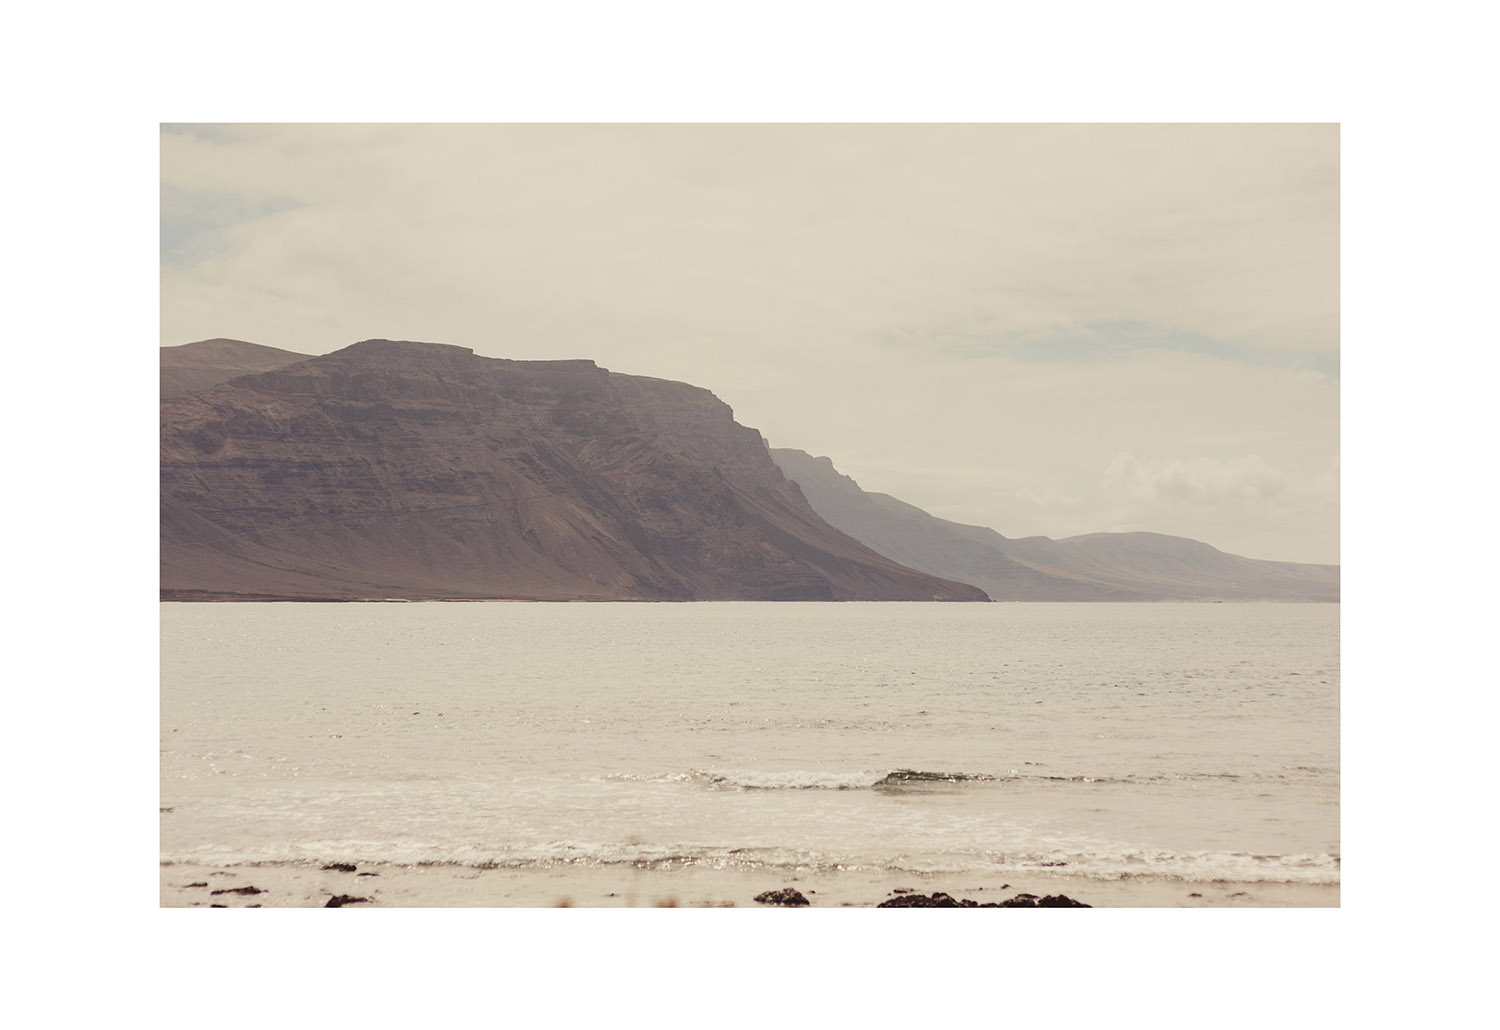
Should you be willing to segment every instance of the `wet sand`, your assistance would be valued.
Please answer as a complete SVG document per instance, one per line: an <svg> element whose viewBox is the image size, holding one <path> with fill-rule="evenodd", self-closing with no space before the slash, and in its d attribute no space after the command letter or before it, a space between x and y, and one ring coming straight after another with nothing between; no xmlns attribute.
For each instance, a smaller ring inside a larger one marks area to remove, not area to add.
<svg viewBox="0 0 1500 1030"><path fill-rule="evenodd" d="M1232 908L1339 907L1340 889L1338 885L1211 882L1202 883L1144 878L1104 881L1040 872L1022 874L917 874L894 878L886 871L779 872L690 866L651 870L613 867L494 868L366 865L351 872L288 864L227 866L176 864L161 866L160 907L325 907L330 898L348 896L369 899L351 908L580 907L764 907L753 900L760 893L789 886L801 892L814 908L872 907L904 890L928 895L939 891L960 899L997 903L1019 894L1062 895L1097 908ZM226 893L243 887L256 887L257 894Z"/></svg>

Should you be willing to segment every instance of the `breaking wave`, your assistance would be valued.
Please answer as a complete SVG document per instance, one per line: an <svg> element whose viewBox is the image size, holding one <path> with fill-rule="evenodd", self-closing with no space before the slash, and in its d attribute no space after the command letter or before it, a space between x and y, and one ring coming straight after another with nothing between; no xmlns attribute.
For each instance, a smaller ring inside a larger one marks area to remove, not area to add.
<svg viewBox="0 0 1500 1030"><path fill-rule="evenodd" d="M1051 775L1010 770L1001 774L936 771L902 768L891 770L827 771L823 770L766 771L762 770L703 770L650 774L614 774L602 778L614 782L690 783L719 789L758 790L839 790L896 789L946 784L1140 784L1193 781L1278 780L1288 778L1282 774L1243 774L1223 772L1195 772L1147 775Z"/></svg>
<svg viewBox="0 0 1500 1030"><path fill-rule="evenodd" d="M744 772L726 773L703 772L695 774L715 786L750 789L872 789L924 784L955 783L995 779L988 775L927 771L908 769L886 771L865 771L854 773L811 773L799 771L776 773Z"/></svg>
<svg viewBox="0 0 1500 1030"><path fill-rule="evenodd" d="M161 855L162 866L182 864L237 866L288 865L319 867L332 862L395 867L457 867L477 869L594 868L661 870L696 868L824 874L842 872L906 874L1039 874L1097 880L1161 879L1191 883L1286 883L1337 885L1340 881L1340 857L1336 854L1261 855L1244 852L1188 851L1111 847L864 856L772 847L732 847L685 843L665 845L559 841L509 846L322 841L299 845L229 850L211 847Z"/></svg>
<svg viewBox="0 0 1500 1030"><path fill-rule="evenodd" d="M991 775L956 772L943 772L907 769L890 770L864 770L849 772L805 771L715 771L695 770L685 776L674 777L694 781L713 788L751 790L849 790L891 788L929 784L952 784L995 780Z"/></svg>

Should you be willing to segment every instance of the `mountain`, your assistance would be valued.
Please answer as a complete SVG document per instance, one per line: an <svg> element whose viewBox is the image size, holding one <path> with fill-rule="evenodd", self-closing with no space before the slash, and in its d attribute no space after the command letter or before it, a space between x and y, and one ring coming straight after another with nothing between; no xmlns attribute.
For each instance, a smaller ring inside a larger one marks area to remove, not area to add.
<svg viewBox="0 0 1500 1030"><path fill-rule="evenodd" d="M731 410L708 391L685 384L610 372L589 361L514 361L481 357L465 347L369 339L330 354L239 376L161 400L161 592L164 599L242 599L487 598L645 600L986 600L980 589L910 570L830 527L776 467L760 434L735 422ZM273 356L233 340L164 349L164 360L220 375Z"/></svg>
<svg viewBox="0 0 1500 1030"><path fill-rule="evenodd" d="M815 511L834 526L902 564L939 576L976 584L997 600L1259 600L1338 601L1340 586L1339 566L1262 561L1231 555L1194 540L1151 533L1097 533L1057 540L1041 537L1010 539L991 529L946 521L891 496L863 491L854 480L839 473L827 457L813 457L799 450L774 448L771 457L788 477L799 485Z"/></svg>
<svg viewBox="0 0 1500 1030"><path fill-rule="evenodd" d="M202 390L242 375L268 371L307 359L308 355L236 340L218 338L172 347L160 348L160 397L166 398Z"/></svg>

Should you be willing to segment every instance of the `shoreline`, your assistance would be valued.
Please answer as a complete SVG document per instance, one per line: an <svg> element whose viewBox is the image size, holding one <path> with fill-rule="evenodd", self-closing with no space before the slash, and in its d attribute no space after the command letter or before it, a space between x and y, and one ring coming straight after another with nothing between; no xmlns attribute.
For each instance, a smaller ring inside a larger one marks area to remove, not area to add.
<svg viewBox="0 0 1500 1030"><path fill-rule="evenodd" d="M174 863L160 865L160 907L306 908L327 906L329 899L344 896L368 899L348 906L358 908L650 908L654 907L775 908L753 900L761 893L789 887L803 893L812 908L869 908L904 893L929 894L939 892L982 903L1006 901L1018 894L1061 895L1096 908L1339 908L1340 884L1322 884L1214 881L1202 882L1143 877L1107 881L1043 872L892 873L888 870L843 870L827 872L685 866L662 869L612 866L494 868L368 864L347 870L325 869L316 864L263 864L229 865ZM233 893L254 886L256 894Z"/></svg>
<svg viewBox="0 0 1500 1030"><path fill-rule="evenodd" d="M907 603L930 604L1071 604L1118 605L1226 604L1239 605L1270 604L1341 604L1338 598L1146 598L1132 600L1079 599L1065 600L1043 599L1030 600L996 599L961 601L935 599L902 601L879 599L717 599L599 597L591 596L556 597L374 596L327 596L269 595L182 591L162 591L157 599L160 604L192 603L197 604L276 603L334 604L457 603L621 604L691 604L738 603L761 604L796 603L835 604L900 604Z"/></svg>

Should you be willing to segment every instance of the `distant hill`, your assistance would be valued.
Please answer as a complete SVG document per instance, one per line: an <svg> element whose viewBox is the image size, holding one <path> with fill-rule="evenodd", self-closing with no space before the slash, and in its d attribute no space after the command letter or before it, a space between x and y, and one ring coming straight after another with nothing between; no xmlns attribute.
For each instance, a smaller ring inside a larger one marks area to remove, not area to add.
<svg viewBox="0 0 1500 1030"><path fill-rule="evenodd" d="M236 341L216 340L163 350L161 418L161 592L164 599L523 598L625 600L986 600L981 590L904 567L827 525L775 465L759 432L736 423L728 406L695 386L610 372L589 361L513 361L481 357L464 347L373 339L312 359ZM167 392L170 367L174 389L191 381L207 384L189 392ZM253 363L274 361L282 367L245 373Z"/></svg>
<svg viewBox="0 0 1500 1030"><path fill-rule="evenodd" d="M775 448L770 453L787 477L798 484L814 509L832 525L902 564L933 574L976 584L996 600L1249 600L1338 601L1340 586L1339 566L1260 561L1228 554L1198 541L1152 533L1099 533L1054 540L1042 536L1011 540L991 529L946 521L888 495L863 491L852 478L839 474L828 457L815 458L799 450Z"/></svg>
<svg viewBox="0 0 1500 1030"><path fill-rule="evenodd" d="M306 359L306 355L237 340L215 338L172 347L160 348L160 397L167 398L206 389L239 376L273 370Z"/></svg>

